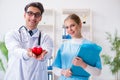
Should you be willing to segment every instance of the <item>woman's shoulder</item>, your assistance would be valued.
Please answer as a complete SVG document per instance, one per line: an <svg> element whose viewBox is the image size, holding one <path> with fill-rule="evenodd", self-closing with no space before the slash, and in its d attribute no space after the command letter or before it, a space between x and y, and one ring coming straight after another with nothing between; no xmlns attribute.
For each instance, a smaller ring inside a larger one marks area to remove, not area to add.
<svg viewBox="0 0 120 80"><path fill-rule="evenodd" d="M98 48L101 52L102 48L99 44L98 44L92 41L88 40L84 40L82 46L85 46L95 48L97 49Z"/></svg>

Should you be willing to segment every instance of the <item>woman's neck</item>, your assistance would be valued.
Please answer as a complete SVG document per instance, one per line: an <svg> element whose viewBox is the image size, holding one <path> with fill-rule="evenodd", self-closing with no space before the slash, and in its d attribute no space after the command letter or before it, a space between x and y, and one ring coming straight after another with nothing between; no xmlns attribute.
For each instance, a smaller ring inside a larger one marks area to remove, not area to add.
<svg viewBox="0 0 120 80"><path fill-rule="evenodd" d="M78 39L82 38L82 35L81 34L75 37L71 37L74 39Z"/></svg>

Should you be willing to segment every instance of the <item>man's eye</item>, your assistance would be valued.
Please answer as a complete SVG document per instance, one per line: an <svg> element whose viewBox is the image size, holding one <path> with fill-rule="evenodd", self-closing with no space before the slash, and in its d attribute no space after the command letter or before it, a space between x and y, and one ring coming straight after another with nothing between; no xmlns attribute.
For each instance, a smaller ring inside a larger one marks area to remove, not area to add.
<svg viewBox="0 0 120 80"><path fill-rule="evenodd" d="M34 13L30 12L28 14L32 15Z"/></svg>
<svg viewBox="0 0 120 80"><path fill-rule="evenodd" d="M41 14L39 13L34 14L37 16L41 16Z"/></svg>
<svg viewBox="0 0 120 80"><path fill-rule="evenodd" d="M30 15L33 15L33 12L29 12L31 11L27 12L29 16Z"/></svg>

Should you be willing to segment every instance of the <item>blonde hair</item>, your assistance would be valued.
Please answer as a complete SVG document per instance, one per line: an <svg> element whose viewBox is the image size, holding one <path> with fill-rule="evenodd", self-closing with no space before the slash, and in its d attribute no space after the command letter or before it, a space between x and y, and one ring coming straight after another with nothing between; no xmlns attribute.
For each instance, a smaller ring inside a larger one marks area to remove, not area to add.
<svg viewBox="0 0 120 80"><path fill-rule="evenodd" d="M79 16L75 14L70 14L64 21L64 22L69 19L70 19L74 20L77 24L81 23L81 20Z"/></svg>

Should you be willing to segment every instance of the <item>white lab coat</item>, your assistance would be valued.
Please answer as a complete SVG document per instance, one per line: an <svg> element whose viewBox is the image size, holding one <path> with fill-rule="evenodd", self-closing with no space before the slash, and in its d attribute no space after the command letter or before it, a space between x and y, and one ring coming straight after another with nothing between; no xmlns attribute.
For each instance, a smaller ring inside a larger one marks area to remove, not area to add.
<svg viewBox="0 0 120 80"><path fill-rule="evenodd" d="M38 46L38 40L39 32L41 31L37 30L37 32L31 37L29 34L27 30L23 27L19 30L18 29L16 30L10 31L6 34L5 39L5 43L9 53L8 54L9 59L8 64L8 66L4 80L48 80L47 67L47 60L51 57L53 48L53 43L51 38L46 34L42 32L41 33L41 47L49 52L47 53L42 61L38 60L37 60L34 58L28 56L27 53L26 49L31 48L35 46Z"/></svg>

